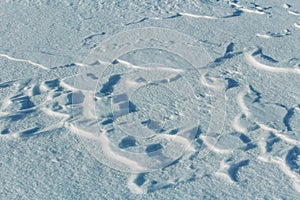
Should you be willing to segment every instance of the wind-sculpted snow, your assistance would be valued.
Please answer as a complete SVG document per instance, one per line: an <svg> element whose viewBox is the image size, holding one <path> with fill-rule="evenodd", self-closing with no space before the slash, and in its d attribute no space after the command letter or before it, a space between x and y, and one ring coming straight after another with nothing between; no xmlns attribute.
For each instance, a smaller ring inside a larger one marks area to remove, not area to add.
<svg viewBox="0 0 300 200"><path fill-rule="evenodd" d="M214 1L210 0L192 1L156 1L152 3L141 1L114 1L110 2L92 1L21 1L9 0L0 3L0 25L1 29L0 52L0 199L298 199L300 188L300 93L299 20L300 4L295 1L242 1L230 0Z"/></svg>
<svg viewBox="0 0 300 200"><path fill-rule="evenodd" d="M152 28L145 28L121 33L107 40L87 58L87 63L91 63L89 67L82 68L74 84L76 89L86 84L82 79L90 79L85 74L93 74L99 80L90 90L98 100L92 106L93 96L85 96L83 107L95 113L94 117L83 112L79 114L75 106L74 118L79 118L72 127L78 129L78 133L87 149L101 162L121 171L140 172L146 172L164 168L182 157L185 151L193 151L192 142L205 128L207 137L213 133L215 137L222 134L222 125L224 118L224 110L220 100L224 100L224 90L217 79L208 75L204 67L210 60L204 49L196 43L189 47L191 53L185 54L188 50L186 44L195 42L190 38L180 33L166 29ZM220 126L208 127L212 120L219 120ZM130 147L122 148L127 138L131 138ZM210 100L213 108L199 105L206 105ZM220 99L214 100L207 95L216 96ZM199 83L200 78L205 75L202 80L204 84ZM100 63L109 63L105 67ZM117 43L117 48L112 46ZM96 121L101 121L99 126ZM206 80L211 79L210 83ZM98 72L94 73L96 68Z"/></svg>

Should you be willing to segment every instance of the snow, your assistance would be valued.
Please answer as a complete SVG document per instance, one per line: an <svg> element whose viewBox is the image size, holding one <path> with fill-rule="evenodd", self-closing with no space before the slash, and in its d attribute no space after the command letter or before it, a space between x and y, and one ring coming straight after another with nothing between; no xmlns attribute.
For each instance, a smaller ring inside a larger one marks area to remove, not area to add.
<svg viewBox="0 0 300 200"><path fill-rule="evenodd" d="M134 0L94 1L89 0L61 1L31 0L7 0L0 3L0 199L299 199L300 194L300 59L299 54L300 28L300 3L296 1L261 0L239 1L235 0L141 1Z"/></svg>

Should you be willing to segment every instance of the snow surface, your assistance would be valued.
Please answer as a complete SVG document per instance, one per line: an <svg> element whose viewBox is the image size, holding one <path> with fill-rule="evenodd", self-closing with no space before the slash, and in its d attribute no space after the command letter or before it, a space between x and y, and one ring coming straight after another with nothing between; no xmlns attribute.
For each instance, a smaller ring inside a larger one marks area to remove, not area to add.
<svg viewBox="0 0 300 200"><path fill-rule="evenodd" d="M50 1L44 0L2 0L0 4L0 192L0 199L300 199L300 1L252 0L248 1L226 0L125 1L77 0Z"/></svg>

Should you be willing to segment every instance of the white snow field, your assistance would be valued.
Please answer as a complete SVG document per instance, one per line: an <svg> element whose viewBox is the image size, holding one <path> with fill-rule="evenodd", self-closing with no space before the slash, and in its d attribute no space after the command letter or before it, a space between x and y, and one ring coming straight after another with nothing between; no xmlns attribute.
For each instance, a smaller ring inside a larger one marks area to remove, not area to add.
<svg viewBox="0 0 300 200"><path fill-rule="evenodd" d="M187 199L300 199L300 0L172 0L161 1L117 0L108 1L96 0L2 0L0 4L0 199Z"/></svg>

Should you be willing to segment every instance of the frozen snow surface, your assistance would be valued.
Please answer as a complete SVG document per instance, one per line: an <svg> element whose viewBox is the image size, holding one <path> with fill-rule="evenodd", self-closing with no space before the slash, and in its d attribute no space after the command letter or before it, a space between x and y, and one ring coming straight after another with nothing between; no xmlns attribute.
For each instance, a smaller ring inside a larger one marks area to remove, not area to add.
<svg viewBox="0 0 300 200"><path fill-rule="evenodd" d="M0 199L300 199L300 14L300 1L292 0L197 0L154 1L124 0L66 0L60 1L38 0L2 0L0 4L0 193Z"/></svg>

